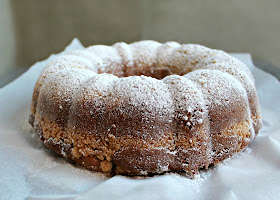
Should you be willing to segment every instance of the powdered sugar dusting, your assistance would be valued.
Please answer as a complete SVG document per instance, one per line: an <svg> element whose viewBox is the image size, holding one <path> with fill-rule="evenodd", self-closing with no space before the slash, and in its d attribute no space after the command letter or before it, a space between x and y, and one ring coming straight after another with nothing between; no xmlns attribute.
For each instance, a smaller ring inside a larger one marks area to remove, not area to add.
<svg viewBox="0 0 280 200"><path fill-rule="evenodd" d="M122 60L122 64L125 66L130 67L128 66L133 66L134 64L134 58L131 50L130 49L130 45L127 44L123 42L119 42L119 43L114 44L112 47L116 49Z"/></svg>
<svg viewBox="0 0 280 200"><path fill-rule="evenodd" d="M244 89L242 85L237 80L233 78L229 75L225 73L223 73L217 70L212 70L204 69L206 70L201 70L195 71L184 76L200 84L202 89L204 92L205 96L210 102L207 103L214 103L218 104L222 106L226 103L228 102L232 102L233 100L237 101L241 101L240 98L245 98L246 94ZM232 92L235 90L237 92ZM225 101L221 100L225 99Z"/></svg>
<svg viewBox="0 0 280 200"><path fill-rule="evenodd" d="M136 42L131 44L130 46L130 50L131 50L135 65L140 68L144 68L147 66L153 66L156 64L157 60L156 61L158 48L162 46L163 45L159 43L154 41L143 41L141 42Z"/></svg>
<svg viewBox="0 0 280 200"><path fill-rule="evenodd" d="M50 77L50 78L41 89L41 92L45 95L47 95L51 97L49 98L59 99L63 99L63 101L68 101L72 98L75 91L75 90L79 89L81 83L93 76L97 74L87 69L73 69L69 68L71 69L63 69L59 71L60 72Z"/></svg>
<svg viewBox="0 0 280 200"><path fill-rule="evenodd" d="M152 115L155 112L171 112L164 109L169 109L172 102L169 92L165 84L161 81L150 77L142 76L137 76L133 77L122 78L116 83L113 92L112 90L112 95L116 97L116 98L120 100L127 101L136 107L141 106L139 107L144 107L151 112Z"/></svg>
<svg viewBox="0 0 280 200"><path fill-rule="evenodd" d="M203 120L204 122L208 116L207 109L205 106L206 104L204 101L202 94L198 90L194 84L189 80L181 76L176 75L172 75L165 78L163 80L167 85L172 95L173 99L174 110L176 111L176 116L177 114L179 119L180 118L185 122L187 126L194 126L198 124L202 124Z"/></svg>
<svg viewBox="0 0 280 200"><path fill-rule="evenodd" d="M121 72L122 72L122 60L117 51L115 48L103 45L97 45L89 47L84 51L90 52L93 55L100 59L102 62L98 67L99 74L100 73L110 73L115 74Z"/></svg>
<svg viewBox="0 0 280 200"><path fill-rule="evenodd" d="M184 45L174 42L168 42L164 44L153 41L142 41L129 44L120 42L112 46L97 45L81 50L74 51L51 61L42 72L35 88L38 93L39 110L41 114L45 111L41 106L46 98L55 102L60 113L67 113L60 115L66 117L69 113L68 127L77 127L81 125L82 118L89 118L94 126L95 122L101 125L91 128L89 132L99 134L106 132L114 136L120 136L124 133L141 137L148 149L153 149L156 145L149 141L154 140L162 145L163 151L169 151L174 153L174 149L180 149L183 154L188 152L209 151L213 148L211 141L212 134L220 134L224 126L230 127L232 123L238 123L242 120L248 122L251 129L251 139L254 134L252 128L256 122L250 118L258 112L258 103L256 99L256 93L252 76L245 65L222 51L210 49L200 45L190 44ZM196 168L190 168L191 158L186 158L182 166L195 174ZM170 166L167 162L162 165L158 162L158 173L168 171ZM214 155L219 153L209 153L201 152L196 160L201 163L205 157ZM162 73L164 78L160 80L153 77L153 73ZM127 120L116 124L117 117ZM182 144L181 140L186 140L189 144ZM210 162L206 161L203 165L207 166ZM110 146L110 141L106 137L106 141ZM141 120L137 123L134 118ZM110 156L105 159L111 160ZM66 155L62 150L61 154ZM144 169L143 173L147 173Z"/></svg>

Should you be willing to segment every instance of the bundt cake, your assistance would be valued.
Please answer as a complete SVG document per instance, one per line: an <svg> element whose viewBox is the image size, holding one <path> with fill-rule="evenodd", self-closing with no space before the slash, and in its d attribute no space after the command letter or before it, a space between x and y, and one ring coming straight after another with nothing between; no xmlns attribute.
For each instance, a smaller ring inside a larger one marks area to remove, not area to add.
<svg viewBox="0 0 280 200"><path fill-rule="evenodd" d="M220 50L215 50L196 44L181 44L174 42L168 42L163 44L153 41L140 41L130 44L120 42L112 46L96 45L80 50L73 51L65 55L57 57L50 61L43 70L35 86L31 106L30 123L41 140L48 147L57 153L85 167L93 170L115 174L138 175L156 174L166 172L185 172L190 175L197 174L201 168L207 169L209 165L213 165L220 162L246 147L255 137L262 125L257 94L253 77L248 68L243 63Z"/></svg>

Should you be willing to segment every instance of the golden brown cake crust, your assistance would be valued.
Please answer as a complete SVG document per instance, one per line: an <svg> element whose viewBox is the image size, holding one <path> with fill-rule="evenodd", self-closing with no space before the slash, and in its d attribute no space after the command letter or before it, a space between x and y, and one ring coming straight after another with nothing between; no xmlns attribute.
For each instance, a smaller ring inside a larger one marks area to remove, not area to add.
<svg viewBox="0 0 280 200"><path fill-rule="evenodd" d="M93 46L81 51L76 51L51 61L42 72L35 86L31 106L30 123L39 137L45 145L57 153L82 166L97 171L116 174L139 175L155 174L167 172L186 172L190 174L196 174L200 168L206 168L210 165L220 162L246 147L260 130L261 126L260 111L254 81L251 74L245 65L222 51L214 50L198 45L183 45L173 42L162 44L152 41L142 41L131 44L117 43L111 47L100 45Z"/></svg>

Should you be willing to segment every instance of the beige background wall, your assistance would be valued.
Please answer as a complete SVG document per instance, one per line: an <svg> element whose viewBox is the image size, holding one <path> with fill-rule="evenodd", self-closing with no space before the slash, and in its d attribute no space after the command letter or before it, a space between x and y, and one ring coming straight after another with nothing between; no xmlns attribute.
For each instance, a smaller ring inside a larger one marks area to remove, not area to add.
<svg viewBox="0 0 280 200"><path fill-rule="evenodd" d="M85 46L99 43L112 44L118 41L131 42L144 39L153 39L161 42L173 40L183 43L199 43L214 48L222 49L229 52L248 52L252 53L254 60L268 61L280 67L280 14L279 10L280 6L279 0L195 0L100 0L86 0L82 1L70 0L23 0L3 0L11 3L11 12L14 24L6 28L15 32L16 55L13 60L19 65L30 65L39 60L44 59L52 53L60 52L74 37L78 37ZM5 46L9 48L14 45L11 39L12 35L7 32L3 35L11 42L4 41ZM13 57L14 53L11 49L7 58ZM0 3L0 14L4 10ZM10 20L9 16L4 20Z"/></svg>
<svg viewBox="0 0 280 200"><path fill-rule="evenodd" d="M0 75L5 74L12 70L16 65L16 60L15 62L16 56L16 52L15 47L16 43L15 32L13 22L13 18L11 9L11 5L9 0L0 0Z"/></svg>

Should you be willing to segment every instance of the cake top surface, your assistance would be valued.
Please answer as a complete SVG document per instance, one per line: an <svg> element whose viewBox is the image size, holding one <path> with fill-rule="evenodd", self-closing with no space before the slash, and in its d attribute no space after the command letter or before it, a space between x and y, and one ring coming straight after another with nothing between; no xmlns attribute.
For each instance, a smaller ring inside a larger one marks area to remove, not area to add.
<svg viewBox="0 0 280 200"><path fill-rule="evenodd" d="M100 45L95 45L82 50L78 50L70 52L66 55L58 57L49 62L43 71L41 77L38 81L38 85L43 85L46 94L52 95L59 100L67 101L71 104L73 100L83 100L87 95L92 96L99 96L104 99L109 96L112 98L107 98L107 102L113 103L117 99L125 104L127 100L136 107L144 107L146 114L150 115L158 109L165 109L164 113L171 116L175 105L179 104L188 98L188 102L192 101L188 95L195 99L199 99L202 105L207 105L215 104L224 107L229 107L231 100L243 102L246 99L248 94L255 90L254 81L251 74L246 65L222 51L208 48L201 45L193 44L180 44L176 42L168 42L163 44L153 41L140 41L131 44L127 44L122 42L117 43L112 46ZM183 108L187 107L191 111L198 110L197 105L194 101L193 103L179 105ZM207 113L203 113L194 123L198 123L202 120L202 115L207 115ZM203 112L207 112L206 108L200 106ZM173 88L176 82L176 92ZM203 92L197 92L199 88ZM189 93L183 93L186 89ZM103 104L102 101L95 103ZM177 94L180 89L180 95Z"/></svg>

